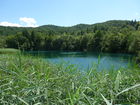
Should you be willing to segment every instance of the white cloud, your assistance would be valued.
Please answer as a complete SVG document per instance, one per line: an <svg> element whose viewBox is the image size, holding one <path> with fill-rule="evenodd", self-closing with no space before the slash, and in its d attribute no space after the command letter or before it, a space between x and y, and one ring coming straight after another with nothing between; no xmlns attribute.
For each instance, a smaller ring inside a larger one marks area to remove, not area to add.
<svg viewBox="0 0 140 105"><path fill-rule="evenodd" d="M16 23L11 23L6 21L0 22L0 26L8 26L21 27L35 27L39 26L35 23L37 23L35 19L33 18L21 17L19 18L20 24Z"/></svg>
<svg viewBox="0 0 140 105"><path fill-rule="evenodd" d="M18 19L20 20L20 21L25 23L26 25L24 26L31 27L37 27L37 24L35 23L37 23L35 19L33 18L22 17Z"/></svg>
<svg viewBox="0 0 140 105"><path fill-rule="evenodd" d="M12 23L4 21L5 22L0 22L0 26L12 26L17 27L21 27L21 25L16 23Z"/></svg>

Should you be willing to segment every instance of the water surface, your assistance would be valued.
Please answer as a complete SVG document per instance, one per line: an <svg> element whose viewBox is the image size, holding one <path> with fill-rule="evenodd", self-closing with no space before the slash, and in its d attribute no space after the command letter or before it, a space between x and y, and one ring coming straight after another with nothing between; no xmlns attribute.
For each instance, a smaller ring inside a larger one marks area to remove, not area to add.
<svg viewBox="0 0 140 105"><path fill-rule="evenodd" d="M65 62L66 66L68 64L74 64L75 66L76 67L81 70L88 69L92 67L95 67L99 69L97 70L101 70L103 69L108 70L113 69L126 68L131 65L131 64L130 60L131 62L132 55L126 54L117 54L101 53L85 52L67 52L51 51L29 51L31 52L27 52L33 55L37 55L42 56L42 58L46 61L47 61L58 64L59 63ZM98 63L98 68L97 66Z"/></svg>

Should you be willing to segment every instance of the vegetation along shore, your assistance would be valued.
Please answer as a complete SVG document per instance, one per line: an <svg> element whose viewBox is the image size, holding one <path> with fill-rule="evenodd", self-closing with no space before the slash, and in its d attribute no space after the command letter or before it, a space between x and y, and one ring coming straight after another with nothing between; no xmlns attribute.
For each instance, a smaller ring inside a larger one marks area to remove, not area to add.
<svg viewBox="0 0 140 105"><path fill-rule="evenodd" d="M109 105L120 104L140 104L140 75L139 77L140 72L140 68L135 65L131 68L115 70L105 71L97 71L96 67L89 68L88 72L81 72L72 65L66 67L61 64L53 64L48 62L44 62L40 57L26 56L18 53L16 54L0 54L0 104L4 105L5 104L28 105L43 105L41 104L47 105L51 105L55 104L60 105L91 105L95 104L99 105L99 104L103 105L105 104Z"/></svg>
<svg viewBox="0 0 140 105"><path fill-rule="evenodd" d="M140 70L139 65L140 53L139 55L140 47L140 21L134 21L114 20L102 23L92 24L94 25L81 24L70 27L62 27L51 25L46 25L34 28L16 27L6 27L0 26L0 91L0 104L4 105L8 104L19 105L84 105L100 105L131 104L140 104ZM22 51L54 51L52 50L63 51L85 51L98 52L121 53L127 53L137 55L137 63L128 68L121 68L117 70L113 70L103 71L105 70L98 71L96 67L99 63L97 65L90 68L85 72L81 72L79 69L72 65L64 66L63 63L59 64L55 64L45 61L41 58L36 56L26 55L22 54Z"/></svg>

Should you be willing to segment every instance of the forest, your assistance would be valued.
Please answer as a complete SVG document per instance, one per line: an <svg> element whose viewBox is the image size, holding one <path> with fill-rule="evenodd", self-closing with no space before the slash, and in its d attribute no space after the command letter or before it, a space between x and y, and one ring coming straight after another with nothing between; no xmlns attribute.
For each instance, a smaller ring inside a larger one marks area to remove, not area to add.
<svg viewBox="0 0 140 105"><path fill-rule="evenodd" d="M0 48L14 48L24 50L36 50L34 51L42 50L46 51L50 50L65 51L87 51L100 52L121 53L128 53L137 54L140 49L140 22L135 20L130 21L124 20L112 20L107 22L92 24L93 25L84 24L80 24L73 26L69 27L65 27L52 25L48 25L40 26L35 28L27 27L8 27L0 26Z"/></svg>

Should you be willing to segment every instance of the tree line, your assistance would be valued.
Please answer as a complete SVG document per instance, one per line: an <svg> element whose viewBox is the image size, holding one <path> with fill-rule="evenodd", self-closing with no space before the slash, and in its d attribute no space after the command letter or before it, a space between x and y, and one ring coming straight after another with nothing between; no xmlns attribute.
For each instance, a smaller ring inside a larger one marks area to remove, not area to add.
<svg viewBox="0 0 140 105"><path fill-rule="evenodd" d="M91 51L102 52L123 53L137 53L140 49L140 23L136 21L107 21L107 22L95 24L93 25L87 25L81 24L71 27L62 27L50 25L46 26L43 26L35 28L26 28L6 27L0 27L0 47L16 48L20 48L22 50L47 50L76 51Z"/></svg>

